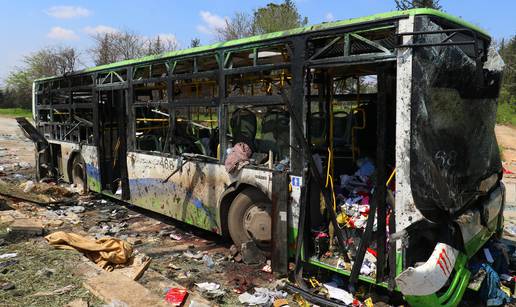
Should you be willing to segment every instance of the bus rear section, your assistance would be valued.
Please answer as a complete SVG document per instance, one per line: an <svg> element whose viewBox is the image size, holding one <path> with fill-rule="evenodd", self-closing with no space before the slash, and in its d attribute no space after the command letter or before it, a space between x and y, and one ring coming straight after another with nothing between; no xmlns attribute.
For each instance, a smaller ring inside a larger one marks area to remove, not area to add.
<svg viewBox="0 0 516 307"><path fill-rule="evenodd" d="M471 266L477 261L475 256L486 242L503 227L504 186L501 182L502 170L494 129L497 103L503 63L487 36L436 16L424 15L399 21L397 31L396 64L387 62L326 68L315 67L310 70L308 96L311 114L308 124L312 149L312 161L323 181L321 188L310 173L307 178L305 215L301 217L304 221L302 258L313 267L322 268L349 276L349 289L355 290L357 280L374 283L390 290L399 290L412 306L455 306L459 304L472 276ZM324 189L331 196L325 200Z"/></svg>

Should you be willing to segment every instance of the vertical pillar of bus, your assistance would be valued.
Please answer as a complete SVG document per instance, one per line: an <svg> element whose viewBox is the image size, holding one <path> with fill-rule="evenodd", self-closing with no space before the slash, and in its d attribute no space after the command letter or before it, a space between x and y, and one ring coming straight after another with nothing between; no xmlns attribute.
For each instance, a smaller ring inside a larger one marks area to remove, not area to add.
<svg viewBox="0 0 516 307"><path fill-rule="evenodd" d="M304 169L305 161L311 157L306 157L307 153L303 149L299 142L304 142L297 138L295 129L299 128L303 130L304 135L306 131L306 121L307 107L305 103L305 73L304 71L306 38L299 36L292 38L290 45L291 53L291 62L290 71L293 79L290 91L290 97L286 97L291 100L289 104L291 106L290 131L290 173L292 180L292 187L290 203L287 208L288 240L289 252L293 255L295 251L295 242L297 241L301 203L303 201L301 192L304 184ZM296 127L293 118L297 119L301 127Z"/></svg>
<svg viewBox="0 0 516 307"><path fill-rule="evenodd" d="M218 148L219 152L220 164L224 161L227 144L227 115L227 107L225 98L226 96L226 82L224 69L225 61L224 50L220 50L216 52L219 66L218 77L219 94L218 97L218 110L219 140L219 144Z"/></svg>
<svg viewBox="0 0 516 307"><path fill-rule="evenodd" d="M397 51L396 101L396 141L395 150L396 160L395 209L396 233L402 231L416 221L422 218L421 214L415 207L411 189L410 176L410 153L411 121L411 99L412 79L413 49L409 47L399 47ZM398 29L398 33L406 33L414 31L414 16L410 15L408 18L399 20ZM402 239L396 242L396 276L400 273L403 267L403 244ZM400 40L401 45L406 44L412 41L412 35L403 35Z"/></svg>

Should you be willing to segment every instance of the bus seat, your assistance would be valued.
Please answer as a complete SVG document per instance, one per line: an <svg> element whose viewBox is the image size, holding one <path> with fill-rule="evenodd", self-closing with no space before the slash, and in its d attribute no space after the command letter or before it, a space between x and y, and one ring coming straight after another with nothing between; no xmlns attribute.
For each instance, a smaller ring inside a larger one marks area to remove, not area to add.
<svg viewBox="0 0 516 307"><path fill-rule="evenodd" d="M233 112L231 117L230 124L232 129L233 139L233 143L243 142L250 146L253 151L257 150L256 149L256 144L255 140L257 131L257 119L255 114L250 110L246 108L239 108Z"/></svg>
<svg viewBox="0 0 516 307"><path fill-rule="evenodd" d="M351 135L352 117L346 112L343 111L333 112L333 136L334 148L337 150L344 149L347 147L351 146Z"/></svg>
<svg viewBox="0 0 516 307"><path fill-rule="evenodd" d="M325 146L326 140L326 120L324 116L323 112L313 112L311 115L310 133L311 139L311 143L315 148L320 149Z"/></svg>
<svg viewBox="0 0 516 307"><path fill-rule="evenodd" d="M289 122L290 120L288 112L281 110L269 110L265 115L262 122L262 137L260 151L265 153L272 151L277 159L281 159L289 155L289 144L290 139Z"/></svg>

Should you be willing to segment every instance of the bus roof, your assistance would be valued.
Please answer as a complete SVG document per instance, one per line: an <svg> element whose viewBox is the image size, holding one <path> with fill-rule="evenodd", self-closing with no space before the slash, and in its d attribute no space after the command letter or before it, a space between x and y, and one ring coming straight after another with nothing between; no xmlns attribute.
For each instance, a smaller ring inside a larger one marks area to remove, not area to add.
<svg viewBox="0 0 516 307"><path fill-rule="evenodd" d="M133 59L125 60L113 63L91 67L71 73L74 75L99 71L133 65L158 60L215 50L220 48L229 47L269 40L289 36L322 30L352 25L360 23L378 21L390 18L400 18L405 16L426 15L434 15L471 29L489 37L488 33L479 27L454 16L435 9L423 8L389 12L342 20L333 22L329 22L270 33L216 43L208 45L173 51ZM62 77L60 76L52 76L37 79L34 81L42 81Z"/></svg>

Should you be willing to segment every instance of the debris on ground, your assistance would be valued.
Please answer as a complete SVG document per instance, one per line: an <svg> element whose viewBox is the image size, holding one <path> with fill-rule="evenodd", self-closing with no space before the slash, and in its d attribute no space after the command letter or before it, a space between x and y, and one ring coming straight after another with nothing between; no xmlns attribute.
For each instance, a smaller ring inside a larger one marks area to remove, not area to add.
<svg viewBox="0 0 516 307"><path fill-rule="evenodd" d="M241 247L241 251L242 261L246 264L250 265L255 264L260 264L264 263L267 259L262 250L259 249L254 242L255 241L250 241L248 242L242 243Z"/></svg>
<svg viewBox="0 0 516 307"><path fill-rule="evenodd" d="M24 235L33 236L31 235L38 236L43 235L44 231L43 224L39 220L33 219L25 218L23 219L17 219L12 222L9 227L10 232L17 235L21 235L26 236Z"/></svg>
<svg viewBox="0 0 516 307"><path fill-rule="evenodd" d="M182 288L169 288L165 296L165 301L169 303L173 306L181 306L184 302L188 294L187 290Z"/></svg>
<svg viewBox="0 0 516 307"><path fill-rule="evenodd" d="M123 265L127 263L132 254L133 250L132 246L128 243L122 240L107 237L96 240L88 239L80 235L73 233L67 233L61 231L50 234L44 238L50 243L49 244L61 249L69 249L76 250L82 253L100 267L108 271L112 271L116 265Z"/></svg>
<svg viewBox="0 0 516 307"><path fill-rule="evenodd" d="M76 287L73 285L67 285L67 286L60 288L56 289L52 291L36 292L38 293L33 294L33 296L45 296L60 295L68 292L74 289Z"/></svg>
<svg viewBox="0 0 516 307"><path fill-rule="evenodd" d="M0 257L0 259L6 259L13 258L17 256L17 253L4 253L6 254L1 254Z"/></svg>
<svg viewBox="0 0 516 307"><path fill-rule="evenodd" d="M205 282L201 283L197 283L195 284L198 288L203 296L211 300L219 298L225 295L225 291L221 290L220 284L208 282Z"/></svg>
<svg viewBox="0 0 516 307"><path fill-rule="evenodd" d="M283 291L272 290L265 288L256 287L253 294L246 292L242 294L238 297L240 303L251 306L271 306L275 299L287 297L287 293Z"/></svg>

